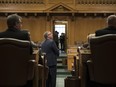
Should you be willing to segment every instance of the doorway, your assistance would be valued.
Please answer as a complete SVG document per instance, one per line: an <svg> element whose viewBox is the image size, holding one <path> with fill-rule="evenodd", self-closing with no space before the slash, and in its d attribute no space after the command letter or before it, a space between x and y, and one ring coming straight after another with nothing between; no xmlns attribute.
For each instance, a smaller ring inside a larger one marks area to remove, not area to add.
<svg viewBox="0 0 116 87"><path fill-rule="evenodd" d="M67 29L68 21L54 21L53 25L54 27L53 32L57 32L58 34L58 47L61 51L65 51L66 53L67 45Z"/></svg>

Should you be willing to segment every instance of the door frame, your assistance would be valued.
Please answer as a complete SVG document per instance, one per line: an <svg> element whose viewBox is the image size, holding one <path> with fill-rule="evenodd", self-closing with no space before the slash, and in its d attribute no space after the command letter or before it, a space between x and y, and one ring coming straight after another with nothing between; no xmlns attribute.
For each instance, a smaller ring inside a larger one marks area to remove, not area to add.
<svg viewBox="0 0 116 87"><path fill-rule="evenodd" d="M67 50L67 43L68 45L67 41L68 43L67 39L68 40L67 36L68 26L68 21L64 20L54 20L52 21L53 25L52 23L53 27L53 32L55 31L55 25L65 25L65 41L66 39L65 44L65 53ZM53 34L54 34L55 33L53 33Z"/></svg>

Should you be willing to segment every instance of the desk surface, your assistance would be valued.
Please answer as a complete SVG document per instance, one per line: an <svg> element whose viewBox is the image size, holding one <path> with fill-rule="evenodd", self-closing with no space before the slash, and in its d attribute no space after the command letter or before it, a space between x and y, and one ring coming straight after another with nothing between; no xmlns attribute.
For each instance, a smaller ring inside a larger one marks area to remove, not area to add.
<svg viewBox="0 0 116 87"><path fill-rule="evenodd" d="M91 54L91 51L88 49L81 49L79 50L80 54Z"/></svg>

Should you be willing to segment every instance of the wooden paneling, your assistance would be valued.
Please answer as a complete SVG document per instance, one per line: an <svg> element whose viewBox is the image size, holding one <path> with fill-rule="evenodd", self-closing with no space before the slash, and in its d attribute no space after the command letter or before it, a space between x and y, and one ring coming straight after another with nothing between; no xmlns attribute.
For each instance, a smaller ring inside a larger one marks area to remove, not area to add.
<svg viewBox="0 0 116 87"><path fill-rule="evenodd" d="M24 17L23 20L23 29L29 29L30 33L31 33L31 37L33 41L42 41L43 39L43 34L46 30L46 17L27 17L29 18Z"/></svg>
<svg viewBox="0 0 116 87"><path fill-rule="evenodd" d="M106 26L105 19L107 18L97 17L77 17L75 23L76 21L75 26L75 30L74 34L75 36L75 40L73 41L87 41L87 36L88 34L93 33L97 30L102 28Z"/></svg>
<svg viewBox="0 0 116 87"><path fill-rule="evenodd" d="M76 36L75 33L75 21L71 21L71 20L70 18L68 25L68 44L73 45L74 45L74 41Z"/></svg>
<svg viewBox="0 0 116 87"><path fill-rule="evenodd" d="M6 17L0 17L0 31L2 31L6 30L7 26L6 21Z"/></svg>

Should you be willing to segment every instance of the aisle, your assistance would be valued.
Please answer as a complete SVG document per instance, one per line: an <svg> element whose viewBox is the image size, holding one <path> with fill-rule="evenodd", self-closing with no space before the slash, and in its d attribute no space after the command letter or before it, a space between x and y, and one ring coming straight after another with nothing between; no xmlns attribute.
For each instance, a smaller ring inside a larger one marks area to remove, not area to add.
<svg viewBox="0 0 116 87"><path fill-rule="evenodd" d="M58 77L57 75L56 87L64 87L64 79L68 76L66 75L59 75Z"/></svg>
<svg viewBox="0 0 116 87"><path fill-rule="evenodd" d="M71 74L67 69L67 65L63 63L64 60L65 62L67 58L67 54L64 52L60 51L60 55L58 59L57 60L57 76L56 87L64 87L65 85L64 84L64 80L67 76L71 76Z"/></svg>

